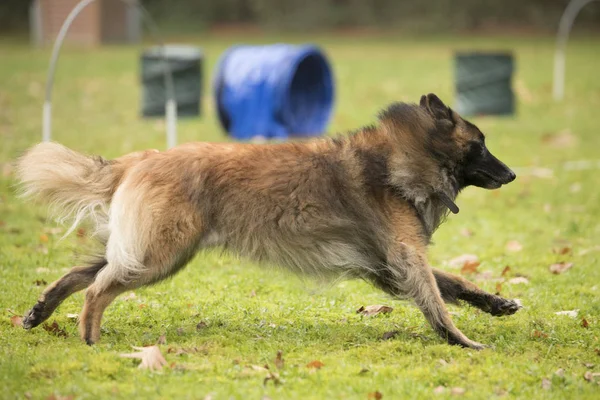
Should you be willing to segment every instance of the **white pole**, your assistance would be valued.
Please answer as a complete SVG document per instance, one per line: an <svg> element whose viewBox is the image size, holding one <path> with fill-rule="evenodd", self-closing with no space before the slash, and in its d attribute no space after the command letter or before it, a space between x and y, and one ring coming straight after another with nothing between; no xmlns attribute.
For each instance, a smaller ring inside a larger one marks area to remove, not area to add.
<svg viewBox="0 0 600 400"><path fill-rule="evenodd" d="M565 70L566 68L566 58L565 53L567 41L575 19L583 7L594 0L572 0L567 6L560 20L557 36L555 57L554 62L553 92L553 96L556 101L561 101L564 97Z"/></svg>
<svg viewBox="0 0 600 400"><path fill-rule="evenodd" d="M177 112L177 108L176 101L172 98L168 98L166 102L166 112L167 144L167 148L169 149L177 145L177 132L176 128Z"/></svg>

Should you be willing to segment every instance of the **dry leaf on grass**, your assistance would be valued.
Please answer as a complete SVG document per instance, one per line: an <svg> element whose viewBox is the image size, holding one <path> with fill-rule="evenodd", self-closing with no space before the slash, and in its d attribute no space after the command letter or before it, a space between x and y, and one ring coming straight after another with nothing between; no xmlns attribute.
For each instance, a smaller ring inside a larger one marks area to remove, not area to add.
<svg viewBox="0 0 600 400"><path fill-rule="evenodd" d="M555 134L547 134L542 137L542 142L553 147L558 148L566 148L574 146L577 143L578 139L569 129L567 129Z"/></svg>
<svg viewBox="0 0 600 400"><path fill-rule="evenodd" d="M555 373L555 375L559 376L560 377L564 377L565 371L563 368L558 369Z"/></svg>
<svg viewBox="0 0 600 400"><path fill-rule="evenodd" d="M388 306L382 305L371 305L366 307L362 306L355 312L362 314L366 316L373 316L382 313L389 313L393 311L393 308Z"/></svg>
<svg viewBox="0 0 600 400"><path fill-rule="evenodd" d="M442 394L444 393L446 388L443 386L438 386L432 391L436 394Z"/></svg>
<svg viewBox="0 0 600 400"><path fill-rule="evenodd" d="M131 358L140 359L141 363L139 364L138 368L142 369L159 370L164 366L168 364L167 363L162 354L158 346L154 345L155 346L141 347L131 346L139 352L134 353L120 354L121 357L127 358Z"/></svg>
<svg viewBox="0 0 600 400"><path fill-rule="evenodd" d="M37 286L43 286L47 285L47 282L45 280L41 279L38 279L32 282Z"/></svg>
<svg viewBox="0 0 600 400"><path fill-rule="evenodd" d="M451 389L451 394L454 395L464 395L466 391L464 388L459 387L455 387Z"/></svg>
<svg viewBox="0 0 600 400"><path fill-rule="evenodd" d="M500 282L496 283L496 295L500 295L500 294L502 290L502 284L503 283Z"/></svg>
<svg viewBox="0 0 600 400"><path fill-rule="evenodd" d="M594 368L595 364L591 363L584 363L583 365L587 368L589 369Z"/></svg>
<svg viewBox="0 0 600 400"><path fill-rule="evenodd" d="M476 255L472 254L463 254L448 261L448 266L454 268L462 268L467 264L472 264L477 263L478 266L479 264L479 259Z"/></svg>
<svg viewBox="0 0 600 400"><path fill-rule="evenodd" d="M505 267L501 273L501 276L505 276L511 271L511 267L509 266L505 266Z"/></svg>
<svg viewBox="0 0 600 400"><path fill-rule="evenodd" d="M54 322L51 324L47 324L47 323L43 325L43 329L52 334L59 337L65 337L65 339L68 335L66 331L60 327L56 321L52 321Z"/></svg>
<svg viewBox="0 0 600 400"><path fill-rule="evenodd" d="M40 242L45 243L47 243L49 241L49 237L45 234L41 234L39 238Z"/></svg>
<svg viewBox="0 0 600 400"><path fill-rule="evenodd" d="M552 385L550 380L546 378L544 378L541 383L542 389L547 390L549 390L550 389Z"/></svg>
<svg viewBox="0 0 600 400"><path fill-rule="evenodd" d="M538 330L534 330L532 336L535 338L547 338L548 336L549 335L545 333Z"/></svg>
<svg viewBox="0 0 600 400"><path fill-rule="evenodd" d="M556 263L551 265L549 268L550 272L554 274L560 274L566 271L572 267L574 263L566 262L559 262L561 263Z"/></svg>
<svg viewBox="0 0 600 400"><path fill-rule="evenodd" d="M564 255L571 253L572 250L571 247L566 246L564 247L552 249L555 254Z"/></svg>
<svg viewBox="0 0 600 400"><path fill-rule="evenodd" d="M522 277L518 277L512 278L509 280L508 281L509 284L529 284L529 280L527 278L520 276Z"/></svg>
<svg viewBox="0 0 600 400"><path fill-rule="evenodd" d="M12 326L17 327L22 327L23 325L22 321L22 317L18 315L13 315L10 319Z"/></svg>
<svg viewBox="0 0 600 400"><path fill-rule="evenodd" d="M556 315L565 315L570 317L573 318L577 317L579 309L574 309L576 310L571 310L555 312Z"/></svg>
<svg viewBox="0 0 600 400"><path fill-rule="evenodd" d="M309 362L306 366L307 368L314 369L318 369L322 368L325 364L318 360L316 360Z"/></svg>
<svg viewBox="0 0 600 400"><path fill-rule="evenodd" d="M377 400L381 400L383 397L382 393L378 392L380 391L376 391L374 392L368 393L368 394L367 398L370 399Z"/></svg>
<svg viewBox="0 0 600 400"><path fill-rule="evenodd" d="M472 274L477 273L477 267L481 264L479 263L481 262L478 261L474 262L465 262L462 267L460 271L463 274Z"/></svg>
<svg viewBox="0 0 600 400"><path fill-rule="evenodd" d="M275 366L279 369L282 369L284 366L284 360L282 357L282 352L283 351L279 350L274 361Z"/></svg>
<svg viewBox="0 0 600 400"><path fill-rule="evenodd" d="M512 241L507 242L506 246L506 250L510 252L518 252L522 250L523 248L522 244L519 242L515 240L510 240Z"/></svg>
<svg viewBox="0 0 600 400"><path fill-rule="evenodd" d="M588 321L584 318L582 318L581 322L581 326L584 328L588 328L589 326L589 325Z"/></svg>
<svg viewBox="0 0 600 400"><path fill-rule="evenodd" d="M36 269L36 273L40 274L41 273L46 273L50 272L50 269L45 267L39 267L37 268Z"/></svg>
<svg viewBox="0 0 600 400"><path fill-rule="evenodd" d="M465 237L471 237L475 234L471 230L467 228L463 228L462 230L461 228L460 234Z"/></svg>

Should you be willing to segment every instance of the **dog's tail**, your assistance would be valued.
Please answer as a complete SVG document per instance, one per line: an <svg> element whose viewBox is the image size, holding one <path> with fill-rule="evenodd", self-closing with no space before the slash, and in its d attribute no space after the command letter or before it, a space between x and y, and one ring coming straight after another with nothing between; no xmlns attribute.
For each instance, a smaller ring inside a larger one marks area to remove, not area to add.
<svg viewBox="0 0 600 400"><path fill-rule="evenodd" d="M16 169L17 177L21 185L21 193L22 197L38 199L50 204L54 212L61 222L72 220L72 224L65 236L72 232L81 221L90 217L99 229L106 223L108 210L111 199L126 170L117 160L109 161L99 157L91 157L74 151L57 143L39 143L30 149L18 160Z"/></svg>

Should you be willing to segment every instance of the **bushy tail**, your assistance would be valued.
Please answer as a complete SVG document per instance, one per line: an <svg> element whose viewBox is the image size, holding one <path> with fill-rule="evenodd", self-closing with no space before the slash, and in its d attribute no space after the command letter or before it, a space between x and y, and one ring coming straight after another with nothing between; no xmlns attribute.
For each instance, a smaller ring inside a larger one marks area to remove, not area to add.
<svg viewBox="0 0 600 400"><path fill-rule="evenodd" d="M72 232L77 225L84 219L90 217L99 229L105 223L111 198L124 172L123 168L115 168L114 162L105 160L100 157L90 157L74 151L56 143L40 143L27 151L18 161L16 170L18 179L21 184L21 193L23 197L38 199L49 203L61 222L72 220L72 224L65 236Z"/></svg>

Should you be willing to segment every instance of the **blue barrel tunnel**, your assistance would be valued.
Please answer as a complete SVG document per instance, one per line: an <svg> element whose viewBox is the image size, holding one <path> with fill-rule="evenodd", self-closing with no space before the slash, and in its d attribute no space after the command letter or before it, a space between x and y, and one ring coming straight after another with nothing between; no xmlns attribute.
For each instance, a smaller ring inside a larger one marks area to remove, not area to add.
<svg viewBox="0 0 600 400"><path fill-rule="evenodd" d="M217 65L214 84L214 91L219 119L223 127L235 140L249 140L258 136L270 139L284 140L290 137L304 137L317 136L324 133L332 113L334 100L334 84L332 70L327 60L318 47L311 45L299 45L276 44L263 46L235 46L227 50Z"/></svg>

